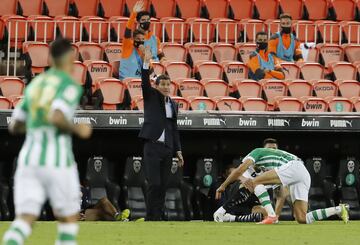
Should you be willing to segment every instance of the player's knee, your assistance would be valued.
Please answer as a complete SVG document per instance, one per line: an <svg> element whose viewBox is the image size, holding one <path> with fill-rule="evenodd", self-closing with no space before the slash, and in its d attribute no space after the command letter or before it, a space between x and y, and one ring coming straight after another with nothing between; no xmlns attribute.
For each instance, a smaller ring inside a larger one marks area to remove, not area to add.
<svg viewBox="0 0 360 245"><path fill-rule="evenodd" d="M305 214L303 213L295 213L295 216L294 214L296 221L300 224L306 224L306 212Z"/></svg>

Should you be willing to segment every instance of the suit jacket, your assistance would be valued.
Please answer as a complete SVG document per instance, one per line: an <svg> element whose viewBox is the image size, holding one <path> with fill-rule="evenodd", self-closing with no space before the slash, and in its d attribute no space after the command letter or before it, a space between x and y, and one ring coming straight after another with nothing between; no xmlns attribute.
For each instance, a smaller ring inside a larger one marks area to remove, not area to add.
<svg viewBox="0 0 360 245"><path fill-rule="evenodd" d="M150 73L148 69L142 69L142 89L144 104L144 123L140 132L139 137L146 140L151 140L155 141L159 139L166 125L166 120L169 120L166 118L165 101L165 96L156 89L151 86L150 79L149 77ZM172 125L172 131L174 151L181 151L181 147L179 134L177 124L178 104L171 99L170 100L172 107L173 112Z"/></svg>

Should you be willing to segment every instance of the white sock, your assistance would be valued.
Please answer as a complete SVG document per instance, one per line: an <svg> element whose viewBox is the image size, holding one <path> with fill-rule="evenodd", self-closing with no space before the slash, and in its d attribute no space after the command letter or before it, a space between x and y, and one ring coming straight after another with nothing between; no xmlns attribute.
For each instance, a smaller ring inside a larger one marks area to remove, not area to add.
<svg viewBox="0 0 360 245"><path fill-rule="evenodd" d="M216 209L216 213L223 214L227 213L226 212L226 210L221 206L217 211Z"/></svg>
<svg viewBox="0 0 360 245"><path fill-rule="evenodd" d="M234 215L228 214L229 218L230 223L231 222L235 222L236 216Z"/></svg>
<svg viewBox="0 0 360 245"><path fill-rule="evenodd" d="M78 233L79 227L77 223L59 223L58 226L58 236L55 245L77 245L76 238Z"/></svg>
<svg viewBox="0 0 360 245"><path fill-rule="evenodd" d="M337 207L332 207L324 209L318 209L310 212L306 214L306 223L309 224L313 223L315 221L327 219L328 217L339 214L341 213L341 209L338 205Z"/></svg>
<svg viewBox="0 0 360 245"><path fill-rule="evenodd" d="M11 244L23 245L28 236L30 235L32 230L30 225L26 222L25 221L20 219L15 219L17 220L14 220L10 227L4 235L3 239L3 243L4 245Z"/></svg>
<svg viewBox="0 0 360 245"><path fill-rule="evenodd" d="M261 204L264 208L269 216L273 217L277 215L276 214L272 206L270 199L270 197L264 185L257 185L254 190L254 193L258 198Z"/></svg>

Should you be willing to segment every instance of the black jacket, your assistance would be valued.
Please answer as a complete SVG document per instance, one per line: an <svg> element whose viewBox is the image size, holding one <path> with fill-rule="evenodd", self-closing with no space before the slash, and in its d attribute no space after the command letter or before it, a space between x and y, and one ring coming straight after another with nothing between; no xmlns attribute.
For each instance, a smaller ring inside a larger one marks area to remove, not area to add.
<svg viewBox="0 0 360 245"><path fill-rule="evenodd" d="M140 132L139 137L146 140L150 140L157 141L165 128L166 121L165 100L164 96L156 89L151 86L149 75L149 70L145 69L142 69L142 89L144 104L144 123ZM172 105L173 113L172 126L173 130L172 131L174 151L181 151L181 146L177 124L178 104L171 99L170 100Z"/></svg>

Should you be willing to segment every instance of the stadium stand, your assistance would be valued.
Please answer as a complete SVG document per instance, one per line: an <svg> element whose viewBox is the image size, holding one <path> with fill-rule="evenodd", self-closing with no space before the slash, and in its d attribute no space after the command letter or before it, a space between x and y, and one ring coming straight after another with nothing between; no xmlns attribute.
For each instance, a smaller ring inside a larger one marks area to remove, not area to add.
<svg viewBox="0 0 360 245"><path fill-rule="evenodd" d="M99 0L89 0L85 1L79 0L71 0L70 3L71 3L73 8L72 15L76 17L93 16L97 16L98 12L98 4Z"/></svg>
<svg viewBox="0 0 360 245"><path fill-rule="evenodd" d="M25 60L25 65L27 69L31 71L31 76L33 76L40 73L44 71L45 68L49 66L49 47L47 43L33 42L24 42L23 45L23 52L26 57Z"/></svg>
<svg viewBox="0 0 360 245"><path fill-rule="evenodd" d="M99 0L99 12L101 13L100 16L108 19L114 16L123 16L124 14L124 1L110 0Z"/></svg>
<svg viewBox="0 0 360 245"><path fill-rule="evenodd" d="M185 62L186 60L186 56L187 52L185 47L183 45L175 43L163 43L161 47L162 50L166 58L166 60L170 62L173 61Z"/></svg>
<svg viewBox="0 0 360 245"><path fill-rule="evenodd" d="M328 13L328 9L327 0L308 0L304 1L305 6L309 21L310 20L322 20L327 18Z"/></svg>
<svg viewBox="0 0 360 245"><path fill-rule="evenodd" d="M16 15L17 11L17 0L3 0L1 5L0 8L0 16L7 15Z"/></svg>
<svg viewBox="0 0 360 245"><path fill-rule="evenodd" d="M240 98L241 103L242 101L243 106L243 110L246 111L267 111L268 109L268 105L266 101L264 99L260 98L248 98L244 97L246 98Z"/></svg>
<svg viewBox="0 0 360 245"><path fill-rule="evenodd" d="M122 104L124 100L125 86L120 80L112 78L106 78L98 81L100 84L100 88L104 98L103 105L103 109L108 110L115 110L117 109L117 105Z"/></svg>
<svg viewBox="0 0 360 245"><path fill-rule="evenodd" d="M255 3L255 9L256 7L258 14L259 12L259 17L261 20L276 19L278 18L279 14L279 1L277 0L256 0Z"/></svg>
<svg viewBox="0 0 360 245"><path fill-rule="evenodd" d="M183 19L187 19L193 17L200 17L200 1L198 0L175 0L176 2L176 17L182 18ZM190 6L192 7L187 7Z"/></svg>
<svg viewBox="0 0 360 245"><path fill-rule="evenodd" d="M218 97L220 98L215 98L216 100L216 106L219 111L241 111L242 109L242 105L240 101L235 98L231 97Z"/></svg>
<svg viewBox="0 0 360 245"><path fill-rule="evenodd" d="M344 20L347 21L354 20L355 18L356 2L358 1L348 0L334 0L332 3L332 7L334 8L336 15L336 20L340 21Z"/></svg>
<svg viewBox="0 0 360 245"><path fill-rule="evenodd" d="M44 0L43 3L43 9L42 14L47 15L51 17L66 15L68 15L69 9L69 0Z"/></svg>
<svg viewBox="0 0 360 245"><path fill-rule="evenodd" d="M200 96L198 97L189 97L188 100L189 100L191 109L195 111L213 110L215 110L216 106L216 102L213 100L207 97L204 97Z"/></svg>
<svg viewBox="0 0 360 245"><path fill-rule="evenodd" d="M5 97L1 96L0 97L0 109L10 109L12 108L12 104L10 100Z"/></svg>
<svg viewBox="0 0 360 245"><path fill-rule="evenodd" d="M166 17L171 17L175 16L175 12L176 4L174 0L170 1L154 0L150 0L150 11L151 17L157 18L160 19Z"/></svg>
<svg viewBox="0 0 360 245"><path fill-rule="evenodd" d="M280 1L280 6L278 7L282 10L280 12L284 13L288 13L292 16L293 20L298 20L302 19L303 15L303 5L304 1L302 0L295 0L291 1Z"/></svg>
<svg viewBox="0 0 360 245"><path fill-rule="evenodd" d="M43 0L30 0L32 1L24 0L18 0L18 7L17 12L21 15L27 17L33 15L41 15L42 13L42 8Z"/></svg>

